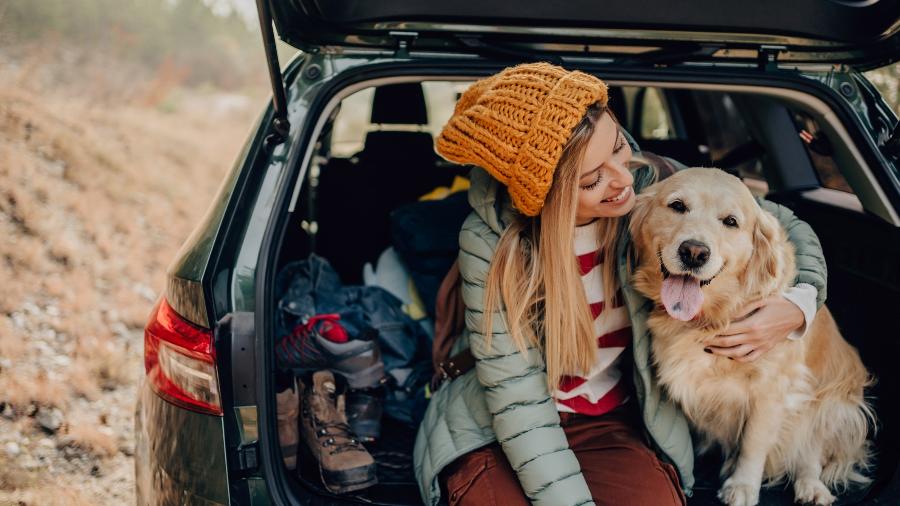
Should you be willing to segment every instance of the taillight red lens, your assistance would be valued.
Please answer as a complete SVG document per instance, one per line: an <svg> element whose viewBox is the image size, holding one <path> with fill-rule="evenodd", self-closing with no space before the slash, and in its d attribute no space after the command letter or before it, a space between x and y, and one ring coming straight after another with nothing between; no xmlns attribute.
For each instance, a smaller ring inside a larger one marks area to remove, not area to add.
<svg viewBox="0 0 900 506"><path fill-rule="evenodd" d="M161 299L154 309L149 322L145 328L144 351L146 377L151 387L161 397L174 404L193 411L215 415L223 415L215 361L215 350L213 346L213 335L211 331L194 325L181 318L169 305L165 299Z"/></svg>

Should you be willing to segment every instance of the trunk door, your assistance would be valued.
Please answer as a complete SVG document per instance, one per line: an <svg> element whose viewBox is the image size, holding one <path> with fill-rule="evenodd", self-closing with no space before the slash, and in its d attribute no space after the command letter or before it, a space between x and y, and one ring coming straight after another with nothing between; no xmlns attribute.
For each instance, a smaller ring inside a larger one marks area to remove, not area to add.
<svg viewBox="0 0 900 506"><path fill-rule="evenodd" d="M333 47L395 50L404 55L410 50L463 52L550 59L561 56L627 56L627 61L658 63L660 52L666 55L662 63L705 60L766 64L774 53L780 62L848 64L861 70L887 65L900 57L900 0L762 0L751 2L744 0L613 0L601 2L590 0L499 1L495 0L457 0L453 2L423 2L416 0L256 0L269 3L277 31L284 41L308 52Z"/></svg>

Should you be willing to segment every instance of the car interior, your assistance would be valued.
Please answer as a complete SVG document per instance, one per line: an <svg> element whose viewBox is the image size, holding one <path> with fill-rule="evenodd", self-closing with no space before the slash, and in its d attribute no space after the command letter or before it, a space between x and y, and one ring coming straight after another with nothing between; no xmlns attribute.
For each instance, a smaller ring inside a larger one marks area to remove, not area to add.
<svg viewBox="0 0 900 506"><path fill-rule="evenodd" d="M881 423L872 436L878 465L870 473L874 481L867 490L850 490L840 498L840 504L852 504L879 493L895 479L900 452L899 409L890 399L900 398L898 369L891 364L900 351L893 320L900 296L900 244L882 238L897 236L894 227L871 211L866 199L857 193L864 169L847 146L849 138L833 117L810 102L783 95L721 89L680 87L611 81L609 106L619 123L632 135L643 150L673 158L689 166L718 167L741 177L754 193L786 206L811 225L820 238L829 267L827 303L846 339L859 350L864 363L879 380L869 393ZM279 252L278 268L314 253L328 260L346 285L363 284L365 264L375 264L397 236L392 219L394 210L415 203L438 188L465 188L458 182L467 176L468 168L448 163L435 154L432 140L453 110L454 101L472 80L408 81L373 86L343 97L331 111L315 142L314 154L300 181L299 197ZM417 427L395 420L385 413L381 438L367 446L378 464L378 485L343 498L383 504L421 504L421 499L412 472L412 450ZM689 505L717 505L719 455L710 454L699 461L695 493ZM305 461L289 481L297 494L331 495L321 484L314 462ZM430 233L453 242L459 230L445 224L460 222L466 213L456 212L451 221L421 221ZM760 505L792 504L792 492L779 486L763 490Z"/></svg>

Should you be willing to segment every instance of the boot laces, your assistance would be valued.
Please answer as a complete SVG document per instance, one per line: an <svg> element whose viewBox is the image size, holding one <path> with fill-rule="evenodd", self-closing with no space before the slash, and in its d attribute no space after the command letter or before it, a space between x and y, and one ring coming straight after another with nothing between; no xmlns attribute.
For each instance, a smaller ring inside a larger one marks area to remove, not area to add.
<svg viewBox="0 0 900 506"><path fill-rule="evenodd" d="M316 419L316 425L318 429L316 433L319 437L326 436L330 436L322 444L326 447L330 447L330 454L334 454L352 450L358 450L361 444L357 437L352 433L348 424L343 422L326 422ZM344 439L344 442L338 442L335 438L336 436Z"/></svg>

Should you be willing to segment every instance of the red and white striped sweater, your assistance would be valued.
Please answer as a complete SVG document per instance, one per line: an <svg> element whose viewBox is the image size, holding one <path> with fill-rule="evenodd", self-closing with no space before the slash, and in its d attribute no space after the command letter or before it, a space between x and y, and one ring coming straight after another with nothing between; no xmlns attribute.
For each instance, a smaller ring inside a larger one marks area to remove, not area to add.
<svg viewBox="0 0 900 506"><path fill-rule="evenodd" d="M581 272L586 296L594 322L594 330L597 337L597 348L593 366L585 377L564 376L553 395L558 411L591 415L600 415L610 411L624 402L628 393L628 380L622 377L619 363L627 357L623 353L632 338L629 314L624 306L620 289L612 298L603 293L601 266L604 260L599 254L599 244L596 224L576 227L574 246Z"/></svg>

